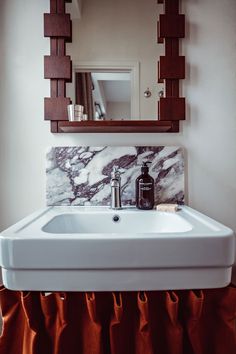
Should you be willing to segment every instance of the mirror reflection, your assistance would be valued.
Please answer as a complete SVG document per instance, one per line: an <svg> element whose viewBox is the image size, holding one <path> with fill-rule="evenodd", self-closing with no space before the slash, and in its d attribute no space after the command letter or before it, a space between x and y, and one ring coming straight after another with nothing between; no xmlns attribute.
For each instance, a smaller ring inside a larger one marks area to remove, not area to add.
<svg viewBox="0 0 236 354"><path fill-rule="evenodd" d="M84 113L93 120L122 120L129 119L134 114L131 114L131 76L129 72L117 72L95 71L91 71L87 72L75 72L75 98L76 104L84 106Z"/></svg>
<svg viewBox="0 0 236 354"><path fill-rule="evenodd" d="M157 120L157 107L158 93L164 86L157 83L157 62L163 48L157 44L157 21L159 12L163 10L163 5L158 5L156 0L81 0L80 5L80 18L73 18L72 12L73 28L73 42L68 45L68 54L72 57L74 71L73 80L73 88L69 88L73 102L85 106L89 119L105 120L140 119ZM150 97L144 94L148 87L151 93Z"/></svg>

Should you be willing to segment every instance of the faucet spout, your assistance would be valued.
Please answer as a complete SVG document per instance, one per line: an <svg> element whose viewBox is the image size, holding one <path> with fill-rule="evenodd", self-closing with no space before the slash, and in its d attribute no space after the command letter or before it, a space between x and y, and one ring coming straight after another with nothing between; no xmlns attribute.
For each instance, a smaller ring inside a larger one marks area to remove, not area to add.
<svg viewBox="0 0 236 354"><path fill-rule="evenodd" d="M122 209L121 202L121 182L120 173L118 170L118 166L114 166L111 175L111 179L110 183L111 187L111 209L117 210L118 209Z"/></svg>

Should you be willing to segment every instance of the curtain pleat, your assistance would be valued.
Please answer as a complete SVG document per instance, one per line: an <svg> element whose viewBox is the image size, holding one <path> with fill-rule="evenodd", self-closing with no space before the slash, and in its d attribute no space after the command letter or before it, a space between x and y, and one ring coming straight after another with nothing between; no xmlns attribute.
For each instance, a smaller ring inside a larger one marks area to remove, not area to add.
<svg viewBox="0 0 236 354"><path fill-rule="evenodd" d="M27 334L26 331L26 321L21 304L21 294L18 292L13 292L1 287L0 293L0 297L2 318L3 323L2 334L0 342L0 352L5 354L10 353L17 353L18 350L24 354L25 348L24 339Z"/></svg>
<svg viewBox="0 0 236 354"><path fill-rule="evenodd" d="M86 307L84 312L83 321L81 329L83 333L83 344L82 353L88 354L90 353L99 354L103 354L102 330L101 322L97 308L97 303L96 294L92 292L93 293L85 293L85 305Z"/></svg>
<svg viewBox="0 0 236 354"><path fill-rule="evenodd" d="M146 353L147 354L154 354L153 347L151 333L150 323L149 312L149 303L148 296L146 292L138 292L137 295L137 304L139 312L138 321L135 344L135 353L140 354Z"/></svg>
<svg viewBox="0 0 236 354"><path fill-rule="evenodd" d="M112 315L111 316L109 332L110 334L110 345L112 354L117 354L121 353L124 354L135 353L135 334L136 330L135 325L136 311L136 297L134 292L126 293L122 293L112 293L113 303Z"/></svg>
<svg viewBox="0 0 236 354"><path fill-rule="evenodd" d="M123 317L124 308L123 307L123 302L121 293L112 293L113 303L113 311L110 323L109 329L110 339L111 353L114 354L119 354L120 350L120 345L124 339L125 337L125 330L124 321L122 321ZM127 352L125 350L124 354Z"/></svg>
<svg viewBox="0 0 236 354"><path fill-rule="evenodd" d="M72 348L70 339L70 335L68 335L68 328L69 324L68 315L68 299L69 293L52 293L48 294L40 293L40 299L42 311L44 315L44 322L47 333L50 340L50 352L53 354L62 354L66 352L66 350L70 349L72 354Z"/></svg>
<svg viewBox="0 0 236 354"><path fill-rule="evenodd" d="M174 354L181 354L183 351L183 330L178 316L179 314L179 298L177 294L173 291L168 291L164 293L165 301L166 317L164 321L165 325L165 329L166 343L167 353Z"/></svg>
<svg viewBox="0 0 236 354"><path fill-rule="evenodd" d="M57 330L57 313L56 300L55 298L56 294L50 293L52 294L47 294L41 293L39 295L41 306L42 311L44 318L44 322L46 330L48 337L50 340L49 346L52 354L54 353L53 349L55 346Z"/></svg>
<svg viewBox="0 0 236 354"><path fill-rule="evenodd" d="M50 353L49 343L49 339L46 333L46 330L44 326L44 319L40 304L40 299L37 292L29 292L25 293L21 292L21 303L24 317L25 321L24 342L23 346L24 350L24 353L41 354L42 350L46 353Z"/></svg>
<svg viewBox="0 0 236 354"><path fill-rule="evenodd" d="M178 291L127 292L99 293L90 292L84 293L74 292L60 293L21 292L8 290L3 287L0 288L0 306L3 319L3 328L0 340L0 354L7 354L236 354L236 289L233 285L228 287L221 289Z"/></svg>

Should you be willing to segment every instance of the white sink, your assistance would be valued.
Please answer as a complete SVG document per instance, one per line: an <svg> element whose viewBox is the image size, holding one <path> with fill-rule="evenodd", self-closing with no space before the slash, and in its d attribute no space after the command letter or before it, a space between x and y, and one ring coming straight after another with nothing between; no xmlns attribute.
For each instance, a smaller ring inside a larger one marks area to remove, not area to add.
<svg viewBox="0 0 236 354"><path fill-rule="evenodd" d="M235 248L235 238L232 230L196 211L184 205L178 213L170 213L154 211L142 211L131 208L116 211L103 207L56 207L46 208L33 214L1 233L0 238L0 266L2 266L3 283L7 288L15 290L82 291L141 290L154 290L211 288L224 287L230 283L232 266L234 262Z"/></svg>

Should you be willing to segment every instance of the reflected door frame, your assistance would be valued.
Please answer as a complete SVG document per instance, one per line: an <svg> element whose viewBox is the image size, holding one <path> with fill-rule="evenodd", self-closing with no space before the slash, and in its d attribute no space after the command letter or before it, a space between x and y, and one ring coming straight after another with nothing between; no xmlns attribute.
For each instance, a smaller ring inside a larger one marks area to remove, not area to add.
<svg viewBox="0 0 236 354"><path fill-rule="evenodd" d="M129 72L131 76L131 120L140 120L140 63L137 61L121 61L117 62L113 61L73 61L73 67L72 84L68 84L68 93L74 103L75 101L75 76L77 72L80 72L93 70L104 71L104 70L114 72Z"/></svg>

